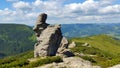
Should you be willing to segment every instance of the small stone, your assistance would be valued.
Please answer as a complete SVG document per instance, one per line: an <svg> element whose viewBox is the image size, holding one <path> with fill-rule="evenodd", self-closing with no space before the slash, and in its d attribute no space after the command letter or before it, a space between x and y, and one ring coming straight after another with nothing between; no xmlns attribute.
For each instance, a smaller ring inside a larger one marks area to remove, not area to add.
<svg viewBox="0 0 120 68"><path fill-rule="evenodd" d="M74 48L76 46L75 42L71 42L73 43L69 44L68 48Z"/></svg>
<svg viewBox="0 0 120 68"><path fill-rule="evenodd" d="M89 44L87 43L85 43L81 46L89 46Z"/></svg>

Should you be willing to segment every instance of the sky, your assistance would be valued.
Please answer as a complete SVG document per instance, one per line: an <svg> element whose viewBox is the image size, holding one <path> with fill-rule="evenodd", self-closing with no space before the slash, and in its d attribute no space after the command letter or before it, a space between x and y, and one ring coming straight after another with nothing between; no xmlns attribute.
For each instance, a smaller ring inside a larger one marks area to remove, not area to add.
<svg viewBox="0 0 120 68"><path fill-rule="evenodd" d="M120 0L0 0L0 23L14 23L19 24L34 25L36 21L38 15L42 13L46 13L48 16L47 23L52 24L65 24L82 23L120 23Z"/></svg>

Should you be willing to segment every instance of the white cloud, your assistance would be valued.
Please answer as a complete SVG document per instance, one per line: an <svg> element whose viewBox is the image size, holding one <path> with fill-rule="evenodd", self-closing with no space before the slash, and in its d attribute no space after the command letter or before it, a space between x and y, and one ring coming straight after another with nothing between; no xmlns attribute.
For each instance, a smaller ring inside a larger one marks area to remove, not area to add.
<svg viewBox="0 0 120 68"><path fill-rule="evenodd" d="M101 5L106 6L106 5L110 5L116 0L101 0L99 1Z"/></svg>
<svg viewBox="0 0 120 68"><path fill-rule="evenodd" d="M120 17L120 5L114 4L112 4L113 0L95 0L97 1L92 0L88 0L82 3L73 3L65 5L65 10L63 14L65 15L63 15L64 19L66 17L70 17L69 20L73 19L72 20L73 23L74 21L80 23L80 22L93 23L91 22L96 23L94 22L98 23L100 22L103 23L107 23L105 22L109 23L120 22L120 20L116 20L116 18ZM110 19L112 20L109 20Z"/></svg>
<svg viewBox="0 0 120 68"><path fill-rule="evenodd" d="M59 0L47 0L49 1L36 0L36 1L32 3L35 8L35 11L37 9L43 12L45 12L49 14L50 15L54 15L58 14L58 11L59 13L62 7L61 6L61 1Z"/></svg>
<svg viewBox="0 0 120 68"><path fill-rule="evenodd" d="M100 13L107 14L118 14L119 13L120 15L120 5L111 5L113 6L108 6L103 8L99 10Z"/></svg>
<svg viewBox="0 0 120 68"><path fill-rule="evenodd" d="M0 15L3 15L0 18L3 19L3 22L8 22L6 21L12 22L23 22L27 24L34 24L34 23L36 19L36 18L39 14L44 12L48 14L48 23L100 23L100 22L104 23L108 22L112 23L116 22L120 22L119 17L120 19L120 4L115 4L114 1L116 0L85 0L84 2L80 3L74 3L64 4L65 0L36 0L33 2L26 2L22 1L14 2L13 4L13 8L16 10L11 10L7 8L3 10L0 10ZM6 20L5 19L6 17Z"/></svg>
<svg viewBox="0 0 120 68"><path fill-rule="evenodd" d="M16 15L16 11L13 11L7 8L3 9L5 10L0 10L0 14L1 22L4 22L15 21L15 20L14 16Z"/></svg>
<svg viewBox="0 0 120 68"><path fill-rule="evenodd" d="M25 17L31 17L32 18L37 17L38 13L29 13L25 15L27 16Z"/></svg>
<svg viewBox="0 0 120 68"><path fill-rule="evenodd" d="M13 7L19 10L26 11L30 11L32 9L29 3L21 1L18 2L14 3L13 2Z"/></svg>
<svg viewBox="0 0 120 68"><path fill-rule="evenodd" d="M36 0L33 4L36 6L38 6L43 5L43 1L40 0Z"/></svg>
<svg viewBox="0 0 120 68"><path fill-rule="evenodd" d="M83 15L86 14L84 15L89 14L95 14L94 10L95 12L99 7L99 3L92 0L88 0L82 3L74 3L66 5L65 4L65 9L69 12Z"/></svg>

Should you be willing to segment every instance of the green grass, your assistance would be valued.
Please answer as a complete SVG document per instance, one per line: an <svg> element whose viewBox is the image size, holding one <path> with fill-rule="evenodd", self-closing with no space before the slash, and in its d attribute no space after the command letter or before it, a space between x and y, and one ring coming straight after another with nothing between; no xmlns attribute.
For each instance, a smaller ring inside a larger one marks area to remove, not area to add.
<svg viewBox="0 0 120 68"><path fill-rule="evenodd" d="M99 35L90 37L82 38L74 38L70 40L77 42L75 43L86 43L86 42L90 44L90 46L91 46L98 49L99 50L109 53L113 55L115 55L120 54L120 40L116 40L113 38L109 36L105 35Z"/></svg>
<svg viewBox="0 0 120 68"><path fill-rule="evenodd" d="M33 56L33 51L29 51L15 56L5 57L7 58L0 59L0 68L4 68L13 67L19 67L20 65L20 67L28 64L28 63L27 59L30 58L34 57Z"/></svg>
<svg viewBox="0 0 120 68"><path fill-rule="evenodd" d="M118 40L112 37L105 35L96 35L96 36L81 38L74 38L70 39L70 42L73 41L75 42L77 46L76 47L71 49L74 53L75 52L82 53L90 55L96 55L91 57L89 56L82 56L82 58L90 61L94 63L93 64L99 65L103 67L104 68L115 65L115 64L119 64L120 62L120 57L119 59L120 55L120 40ZM90 47L82 46L84 43L89 43Z"/></svg>
<svg viewBox="0 0 120 68"><path fill-rule="evenodd" d="M33 51L29 51L15 56L8 57L1 59L0 60L0 68L31 68L40 66L46 64L54 62L62 62L62 59L58 56L49 57L43 58L38 57L37 60L38 61L29 62L28 59L33 58Z"/></svg>
<svg viewBox="0 0 120 68"><path fill-rule="evenodd" d="M55 56L51 57L47 57L42 59L40 58L36 61L32 62L22 68L31 68L41 66L49 63L56 62L57 63L58 62L62 62L62 59L58 56Z"/></svg>

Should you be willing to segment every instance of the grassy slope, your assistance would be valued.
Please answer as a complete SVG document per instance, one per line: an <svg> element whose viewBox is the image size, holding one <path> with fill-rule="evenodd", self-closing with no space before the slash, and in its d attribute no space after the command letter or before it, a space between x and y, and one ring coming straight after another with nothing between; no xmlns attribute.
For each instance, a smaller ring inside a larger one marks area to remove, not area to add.
<svg viewBox="0 0 120 68"><path fill-rule="evenodd" d="M70 40L76 42L77 46L71 50L74 52L77 52L87 54L97 55L92 57L84 56L83 58L93 62L95 64L102 66L104 68L109 67L107 66L112 66L116 64L119 64L120 62L120 57L119 59L120 55L120 40L117 40L112 37L105 35L99 35L90 37L82 38L74 38ZM83 46L82 47L83 43L89 43L91 47L87 47Z"/></svg>
<svg viewBox="0 0 120 68"><path fill-rule="evenodd" d="M37 58L36 57L37 61L31 62L30 62L27 60L33 58L33 51L29 51L15 56L8 57L1 59L0 60L0 68L31 68L40 66L46 64L54 62L62 62L62 59L60 57L56 56L51 57L39 58L41 57Z"/></svg>
<svg viewBox="0 0 120 68"><path fill-rule="evenodd" d="M103 51L114 55L119 54L120 54L120 40L116 40L113 38L109 36L105 35L98 35L96 36L89 37L83 38L75 38L71 40L73 41L83 43L89 43L90 45L91 46L95 48L97 48Z"/></svg>

